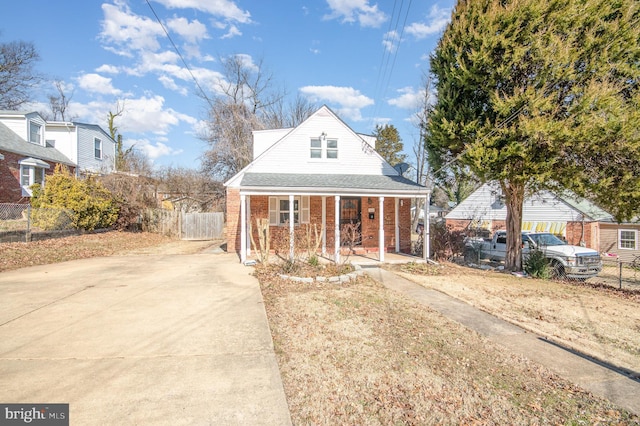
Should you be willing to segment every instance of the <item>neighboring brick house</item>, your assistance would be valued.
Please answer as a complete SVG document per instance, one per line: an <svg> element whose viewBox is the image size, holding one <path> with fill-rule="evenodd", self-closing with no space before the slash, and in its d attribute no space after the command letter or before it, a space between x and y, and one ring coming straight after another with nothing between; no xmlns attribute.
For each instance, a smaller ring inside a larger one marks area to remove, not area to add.
<svg viewBox="0 0 640 426"><path fill-rule="evenodd" d="M380 261L384 260L384 251L409 252L411 248L411 223L410 210L412 198L428 198L429 192L427 188L405 178L375 151L375 137L355 133L327 107L323 106L296 128L257 131L253 133L254 160L225 184L227 191L227 247L229 252L237 252L244 263L251 250L249 230L253 229L257 241L256 219L268 219L271 235L283 235L279 232L288 228L290 239L290 255L293 256L293 235L297 227L308 223L322 230L321 254L338 261L343 250L344 232L348 225L358 226L359 234L356 250L378 252Z"/></svg>
<svg viewBox="0 0 640 426"><path fill-rule="evenodd" d="M47 175L53 174L56 164L67 166L71 172L75 172L75 165L71 160L54 148L44 146L43 131L44 121L37 114L29 115L30 140L34 142L28 142L7 126L0 121L0 203L27 203L31 195L30 186L35 183L43 183Z"/></svg>
<svg viewBox="0 0 640 426"><path fill-rule="evenodd" d="M624 261L630 261L635 256L640 255L639 237L640 227L638 220L622 223L616 223L612 215L587 200L569 196L555 194L548 191L542 191L534 195L526 198L523 205L523 223L522 227L524 231L549 232L563 237L569 244L580 245L595 249L603 253L615 253ZM500 188L497 183L488 183L483 185L446 215L446 224L454 229L484 229L489 234L506 228L506 208Z"/></svg>

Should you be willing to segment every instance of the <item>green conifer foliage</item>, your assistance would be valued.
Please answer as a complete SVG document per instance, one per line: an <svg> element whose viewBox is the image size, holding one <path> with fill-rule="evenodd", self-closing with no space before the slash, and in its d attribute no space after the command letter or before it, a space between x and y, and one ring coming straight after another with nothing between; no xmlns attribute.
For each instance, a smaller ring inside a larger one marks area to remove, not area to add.
<svg viewBox="0 0 640 426"><path fill-rule="evenodd" d="M431 60L431 70L435 77L438 99L431 116L426 143L430 163L434 169L457 162L468 167L483 180L497 180L501 184L507 208L508 251L506 265L511 270L521 270L521 242L522 204L526 193L545 188L557 190L565 188L595 201L621 219L634 217L640 210L640 26L640 3L636 0L460 0Z"/></svg>

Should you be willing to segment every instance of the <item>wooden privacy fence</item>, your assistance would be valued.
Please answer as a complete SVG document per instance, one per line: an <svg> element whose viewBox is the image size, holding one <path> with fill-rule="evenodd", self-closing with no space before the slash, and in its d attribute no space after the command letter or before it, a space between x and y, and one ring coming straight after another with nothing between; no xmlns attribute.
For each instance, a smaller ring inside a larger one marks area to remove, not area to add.
<svg viewBox="0 0 640 426"><path fill-rule="evenodd" d="M224 214L220 212L213 213L183 213L182 216L180 235L181 239L186 240L208 240L223 239L224 220Z"/></svg>

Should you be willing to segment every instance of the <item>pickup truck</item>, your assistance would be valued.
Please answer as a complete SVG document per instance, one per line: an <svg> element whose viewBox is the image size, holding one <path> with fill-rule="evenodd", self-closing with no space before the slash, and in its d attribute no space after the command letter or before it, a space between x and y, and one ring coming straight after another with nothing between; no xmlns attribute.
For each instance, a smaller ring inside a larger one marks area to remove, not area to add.
<svg viewBox="0 0 640 426"><path fill-rule="evenodd" d="M568 245L567 243L550 233L521 232L523 245L522 252L524 260L533 249L542 251L553 269L553 277L576 279L582 280L596 276L602 269L602 262L599 253L595 250L579 246ZM465 250L465 258L478 260L504 261L506 256L506 231L497 231L491 239L467 239Z"/></svg>

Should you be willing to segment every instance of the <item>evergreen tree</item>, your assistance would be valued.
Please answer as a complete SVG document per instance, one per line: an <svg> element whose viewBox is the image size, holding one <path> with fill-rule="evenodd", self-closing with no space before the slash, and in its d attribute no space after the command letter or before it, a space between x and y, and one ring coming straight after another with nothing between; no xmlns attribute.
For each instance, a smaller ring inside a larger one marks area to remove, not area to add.
<svg viewBox="0 0 640 426"><path fill-rule="evenodd" d="M394 166L405 161L406 155L402 153L403 149L403 144L397 129L392 125L385 124L384 126L376 125L374 135L376 138L375 149L387 162Z"/></svg>
<svg viewBox="0 0 640 426"><path fill-rule="evenodd" d="M454 163L467 167L483 180L498 180L502 188L507 208L507 248L506 269L521 270L521 241L522 207L526 192L534 192L542 188L558 189L565 188L596 201L620 218L634 216L640 209L639 85L640 43L640 3L634 0L504 0L460 0L431 60L431 68L436 81L438 99L430 119L426 142L430 163L436 171Z"/></svg>

